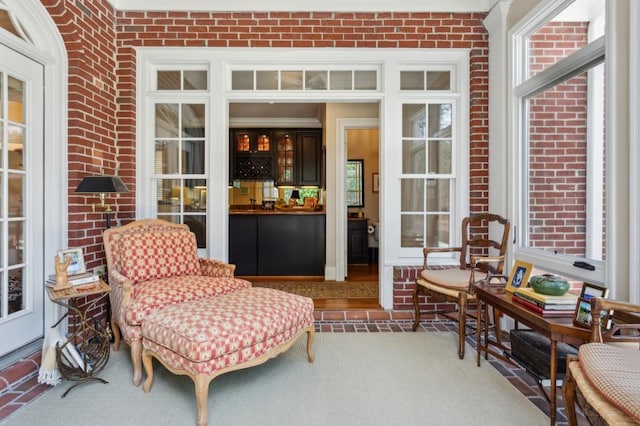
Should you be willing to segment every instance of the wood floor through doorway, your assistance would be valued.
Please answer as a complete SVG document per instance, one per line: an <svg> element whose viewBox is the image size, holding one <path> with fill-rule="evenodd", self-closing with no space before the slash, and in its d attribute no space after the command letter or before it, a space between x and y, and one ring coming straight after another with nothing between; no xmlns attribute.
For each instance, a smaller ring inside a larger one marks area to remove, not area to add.
<svg viewBox="0 0 640 426"><path fill-rule="evenodd" d="M314 294L308 294L298 291L296 293L313 297L316 310L331 311L364 310L377 310L382 309L380 305L378 296L368 291L366 297L362 297L366 283L377 282L379 292L379 285L378 264L365 264L363 265L348 265L348 277L345 282L336 283L335 281L324 281L322 277L240 277L250 281L256 285L261 286L269 286L269 283L276 283L282 287L286 287L286 282L292 283L296 282L300 283L301 288L307 287L311 288L311 286L305 286L305 282L307 283L312 282L316 285L321 285L325 282L327 286L332 286L332 291L330 291L330 297L315 297ZM355 284L350 292L349 283ZM341 291L336 291L337 287ZM316 292L316 296L321 292Z"/></svg>

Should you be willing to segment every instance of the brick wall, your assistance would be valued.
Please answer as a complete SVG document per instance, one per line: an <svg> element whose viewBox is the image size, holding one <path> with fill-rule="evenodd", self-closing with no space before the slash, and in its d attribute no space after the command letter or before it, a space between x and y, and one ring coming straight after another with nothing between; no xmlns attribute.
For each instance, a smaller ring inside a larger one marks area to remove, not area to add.
<svg viewBox="0 0 640 426"><path fill-rule="evenodd" d="M530 220L529 232L530 246L577 256L585 256L586 234L586 189L587 169L586 165L587 143L587 78L583 73L536 96L530 102L529 190ZM549 23L538 31L529 44L532 58L530 64L532 76L586 45L588 26L584 23Z"/></svg>
<svg viewBox="0 0 640 426"><path fill-rule="evenodd" d="M132 193L109 198L119 217L125 221L134 217L135 165L135 131L136 47L182 46L190 47L333 48L470 48L470 208L472 212L486 211L488 201L488 36L482 24L485 13L358 13L278 12L265 13L171 12L132 12L114 11L105 0L41 0L61 32L69 58L69 246L83 247L90 268L105 263L101 235L105 225L103 211L92 212L90 203L95 202L96 198L75 195L73 191L83 176L96 173L119 174Z"/></svg>

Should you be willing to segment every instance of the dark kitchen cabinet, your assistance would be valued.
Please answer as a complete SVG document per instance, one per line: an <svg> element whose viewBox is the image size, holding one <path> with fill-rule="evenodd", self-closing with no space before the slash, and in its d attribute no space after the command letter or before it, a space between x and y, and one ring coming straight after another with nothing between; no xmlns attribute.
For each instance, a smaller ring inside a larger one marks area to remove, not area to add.
<svg viewBox="0 0 640 426"><path fill-rule="evenodd" d="M234 130L230 131L231 157L231 175L233 179L275 179L275 171L273 159L272 136L270 130Z"/></svg>
<svg viewBox="0 0 640 426"><path fill-rule="evenodd" d="M276 181L278 185L317 186L321 185L322 173L322 130L273 130L275 148L276 166Z"/></svg>
<svg viewBox="0 0 640 426"><path fill-rule="evenodd" d="M229 263L236 264L235 275L242 276L257 276L257 255L258 257L257 246L258 224L256 215L229 215Z"/></svg>
<svg viewBox="0 0 640 426"><path fill-rule="evenodd" d="M367 219L350 219L348 222L348 238L347 242L348 256L348 264L367 264L369 260L368 253L368 224Z"/></svg>
<svg viewBox="0 0 640 426"><path fill-rule="evenodd" d="M229 262L236 265L235 276L324 276L326 246L325 239L325 214L317 214L283 215L277 214L245 214L235 215L231 214L229 218Z"/></svg>

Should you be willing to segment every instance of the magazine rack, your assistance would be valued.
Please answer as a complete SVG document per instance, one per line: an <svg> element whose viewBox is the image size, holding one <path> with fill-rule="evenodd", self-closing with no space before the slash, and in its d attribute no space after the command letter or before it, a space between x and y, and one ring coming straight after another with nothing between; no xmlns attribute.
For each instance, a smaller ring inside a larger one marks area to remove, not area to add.
<svg viewBox="0 0 640 426"><path fill-rule="evenodd" d="M108 360L110 351L110 337L107 328L102 325L95 316L95 306L109 294L111 289L105 282L100 281L92 285L73 287L65 290L57 291L47 286L47 292L51 301L66 308L67 312L51 327L56 328L70 313L77 316L73 329L62 344L56 345L56 361L62 378L68 380L76 382L60 396L65 397L71 390L80 384L93 380L107 384L106 380L96 376L105 366ZM96 296L85 306L79 307L77 300L89 296Z"/></svg>

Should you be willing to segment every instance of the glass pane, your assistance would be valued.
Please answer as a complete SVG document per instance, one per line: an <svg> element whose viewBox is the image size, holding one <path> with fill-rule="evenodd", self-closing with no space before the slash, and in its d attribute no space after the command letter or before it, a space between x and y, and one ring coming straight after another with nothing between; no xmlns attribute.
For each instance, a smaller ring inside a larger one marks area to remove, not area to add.
<svg viewBox="0 0 640 426"><path fill-rule="evenodd" d="M4 95L5 97L4 88L4 84L0 83L0 122L4 120L5 116L4 109ZM4 82L3 78L4 73L0 72L0 82Z"/></svg>
<svg viewBox="0 0 640 426"><path fill-rule="evenodd" d="M175 141L157 141L155 145L156 160L155 173L158 174L177 174L179 171L179 142Z"/></svg>
<svg viewBox="0 0 640 426"><path fill-rule="evenodd" d="M424 212L425 204L424 200L425 194L424 187L425 189L425 179L401 179L401 212Z"/></svg>
<svg viewBox="0 0 640 426"><path fill-rule="evenodd" d="M257 90L278 90L278 71L256 71L256 86Z"/></svg>
<svg viewBox="0 0 640 426"><path fill-rule="evenodd" d="M363 187L364 189L363 173L364 169L363 160L351 160L347 161L346 178L347 207L364 207L364 202Z"/></svg>
<svg viewBox="0 0 640 426"><path fill-rule="evenodd" d="M200 140L195 141L193 140L185 140L182 145L182 152L183 158L182 169L183 167L182 173L187 174L204 174L205 154L204 156L205 145L204 141Z"/></svg>
<svg viewBox="0 0 640 426"><path fill-rule="evenodd" d="M427 90L451 90L450 71L427 71Z"/></svg>
<svg viewBox="0 0 640 426"><path fill-rule="evenodd" d="M9 125L8 163L9 161L8 168L16 170L24 170L24 127Z"/></svg>
<svg viewBox="0 0 640 426"><path fill-rule="evenodd" d="M9 314L22 310L26 308L25 303L26 293L25 295L24 288L25 288L23 279L24 277L24 268L20 268L7 271L9 288L8 297L9 302L8 313Z"/></svg>
<svg viewBox="0 0 640 426"><path fill-rule="evenodd" d="M182 202L181 183L179 179L158 179L157 183L158 187L158 213L175 212L180 211L179 207Z"/></svg>
<svg viewBox="0 0 640 426"><path fill-rule="evenodd" d="M18 264L23 263L24 227L23 221L12 221L8 223L8 236L9 266Z"/></svg>
<svg viewBox="0 0 640 426"><path fill-rule="evenodd" d="M605 33L605 0L576 0L552 20L539 28L527 38L527 61L529 77L535 76L540 72L570 55Z"/></svg>
<svg viewBox="0 0 640 426"><path fill-rule="evenodd" d="M446 179L427 179L427 201L426 210L429 212L448 212L450 204L450 181Z"/></svg>
<svg viewBox="0 0 640 426"><path fill-rule="evenodd" d="M232 90L253 90L254 88L253 75L253 71L232 71Z"/></svg>
<svg viewBox="0 0 640 426"><path fill-rule="evenodd" d="M179 104L157 104L155 107L155 137L157 138L178 137L179 133L178 130L179 126L178 111Z"/></svg>
<svg viewBox="0 0 640 426"><path fill-rule="evenodd" d="M424 104L403 104L402 112L403 128L402 136L405 137L423 138L426 134L425 130L426 124L426 109Z"/></svg>
<svg viewBox="0 0 640 426"><path fill-rule="evenodd" d="M450 219L449 215L428 215L426 218L426 233L427 237L425 247L450 247L450 233L449 231Z"/></svg>
<svg viewBox="0 0 640 426"><path fill-rule="evenodd" d="M180 71L157 71L157 90L180 90L181 86L180 85L181 79L180 75Z"/></svg>
<svg viewBox="0 0 640 426"><path fill-rule="evenodd" d="M424 215L413 215L401 214L401 247L424 247Z"/></svg>
<svg viewBox="0 0 640 426"><path fill-rule="evenodd" d="M354 90L377 90L377 71L354 71Z"/></svg>
<svg viewBox="0 0 640 426"><path fill-rule="evenodd" d="M424 71L400 71L400 82L401 90L425 90L424 81Z"/></svg>
<svg viewBox="0 0 640 426"><path fill-rule="evenodd" d="M429 104L429 137L436 137L440 138L445 137L451 137L452 111L452 104Z"/></svg>
<svg viewBox="0 0 640 426"><path fill-rule="evenodd" d="M428 173L444 174L448 174L452 173L452 144L450 140L437 140L429 142L429 166Z"/></svg>
<svg viewBox="0 0 640 426"><path fill-rule="evenodd" d="M270 145L270 135L266 133L258 133L256 140L257 146L257 151L262 152L268 152L271 150Z"/></svg>
<svg viewBox="0 0 640 426"><path fill-rule="evenodd" d="M604 98L604 66L600 65L587 72L578 75L543 92L528 100L529 119L528 126L529 149L527 158L528 180L528 238L527 247L540 249L556 254L562 254L604 261L605 219L606 215L604 198L605 178L605 119L602 109L594 108L601 116L588 117L590 100L602 105ZM592 88L587 87L590 81L596 82Z"/></svg>
<svg viewBox="0 0 640 426"><path fill-rule="evenodd" d="M205 70L197 70L189 71L185 70L183 74L184 80L184 90L207 90L208 86L208 72Z"/></svg>
<svg viewBox="0 0 640 426"><path fill-rule="evenodd" d="M327 90L327 71L306 71L305 76L305 89L310 90Z"/></svg>
<svg viewBox="0 0 640 426"><path fill-rule="evenodd" d="M409 174L424 174L426 171L426 142L423 140L404 140L402 146L402 173Z"/></svg>
<svg viewBox="0 0 640 426"><path fill-rule="evenodd" d="M24 216L24 207L23 203L24 199L24 175L9 172L8 177L9 217L20 217Z"/></svg>
<svg viewBox="0 0 640 426"><path fill-rule="evenodd" d="M330 71L330 90L352 90L352 71Z"/></svg>
<svg viewBox="0 0 640 426"><path fill-rule="evenodd" d="M205 119L205 104L184 104L182 107L182 122L183 136L200 137L204 137Z"/></svg>
<svg viewBox="0 0 640 426"><path fill-rule="evenodd" d="M303 90L303 71L281 71L281 90Z"/></svg>
<svg viewBox="0 0 640 426"><path fill-rule="evenodd" d="M8 79L8 120L17 123L24 124L24 104L25 106L24 97L24 83L16 78L9 76Z"/></svg>
<svg viewBox="0 0 640 426"><path fill-rule="evenodd" d="M190 215L184 217L184 222L194 234L195 234L198 248L206 248L206 215Z"/></svg>
<svg viewBox="0 0 640 426"><path fill-rule="evenodd" d="M0 115L0 150L5 148L4 133L4 125L2 121L2 117ZM4 168L4 160L2 155L0 155L0 168ZM2 86L0 83L0 87Z"/></svg>

